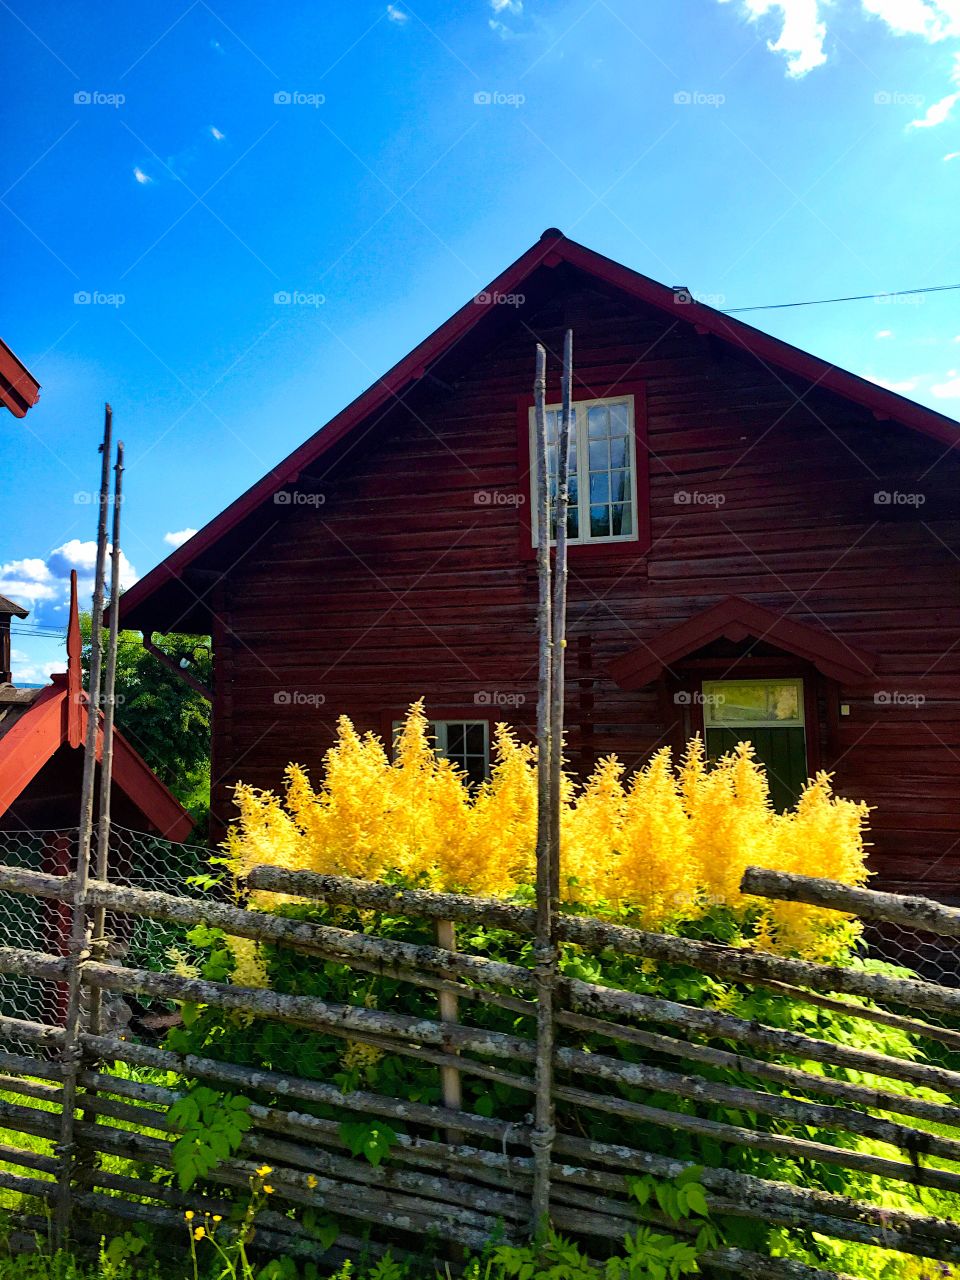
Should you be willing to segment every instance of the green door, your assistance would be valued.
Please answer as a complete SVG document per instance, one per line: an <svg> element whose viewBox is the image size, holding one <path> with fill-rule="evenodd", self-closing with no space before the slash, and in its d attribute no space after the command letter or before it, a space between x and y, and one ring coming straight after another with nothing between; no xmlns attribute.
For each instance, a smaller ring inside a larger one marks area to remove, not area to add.
<svg viewBox="0 0 960 1280"><path fill-rule="evenodd" d="M744 680L703 682L705 743L708 754L712 759L732 750L740 740L752 743L758 760L765 766L773 807L781 812L795 804L808 777L802 680L784 680Z"/></svg>

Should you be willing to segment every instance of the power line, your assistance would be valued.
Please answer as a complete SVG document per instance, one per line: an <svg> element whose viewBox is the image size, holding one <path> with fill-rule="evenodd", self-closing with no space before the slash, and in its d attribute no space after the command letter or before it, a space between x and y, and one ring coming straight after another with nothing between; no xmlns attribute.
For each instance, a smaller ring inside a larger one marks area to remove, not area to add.
<svg viewBox="0 0 960 1280"><path fill-rule="evenodd" d="M13 635L63 639L66 634L66 628L57 628L45 626L31 626L19 627L15 626L11 629Z"/></svg>
<svg viewBox="0 0 960 1280"><path fill-rule="evenodd" d="M949 284L937 286L910 289L863 295L853 295L822 299L750 306L728 309L720 309L725 314L740 314L747 312L829 304L836 303L883 299L905 296L935 293L960 289L960 284Z"/></svg>

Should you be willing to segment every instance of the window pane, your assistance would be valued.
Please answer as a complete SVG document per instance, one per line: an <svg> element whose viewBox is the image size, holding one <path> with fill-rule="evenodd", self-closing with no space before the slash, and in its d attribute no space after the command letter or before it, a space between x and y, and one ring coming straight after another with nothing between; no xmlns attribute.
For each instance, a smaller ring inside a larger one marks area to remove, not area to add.
<svg viewBox="0 0 960 1280"><path fill-rule="evenodd" d="M486 778L488 771L488 727L485 722L467 721L439 721L430 723L431 742L437 752L466 773L468 781L473 784L479 784Z"/></svg>
<svg viewBox="0 0 960 1280"><path fill-rule="evenodd" d="M620 468L628 466L627 440L624 438L611 439L610 446L611 466L614 468Z"/></svg>
<svg viewBox="0 0 960 1280"><path fill-rule="evenodd" d="M616 501L630 500L629 479L629 473L623 469L619 471L613 471L610 476L610 486L611 500Z"/></svg>
<svg viewBox="0 0 960 1280"><path fill-rule="evenodd" d="M612 530L613 536L628 536L633 533L632 508L631 503L618 503L613 506Z"/></svg>
<svg viewBox="0 0 960 1280"><path fill-rule="evenodd" d="M802 703L802 682L797 680L746 680L742 681L717 681L704 683L704 716L707 723L718 725L746 726L760 724L789 726L803 724Z"/></svg>
<svg viewBox="0 0 960 1280"><path fill-rule="evenodd" d="M602 440L591 440L589 444L589 466L591 471L608 469L610 456L608 440Z"/></svg>
<svg viewBox="0 0 960 1280"><path fill-rule="evenodd" d="M592 504L608 502L610 498L609 485L610 477L608 472L591 473L590 480L590 500Z"/></svg>
<svg viewBox="0 0 960 1280"><path fill-rule="evenodd" d="M592 406L588 411L588 435L589 439L604 438L609 434L609 415L607 406Z"/></svg>
<svg viewBox="0 0 960 1280"><path fill-rule="evenodd" d="M625 437L628 433L629 423L628 406L624 403L617 403L609 406L609 424L611 436Z"/></svg>
<svg viewBox="0 0 960 1280"><path fill-rule="evenodd" d="M591 537L606 537L610 535L610 508L604 504L600 506L590 506L590 527Z"/></svg>

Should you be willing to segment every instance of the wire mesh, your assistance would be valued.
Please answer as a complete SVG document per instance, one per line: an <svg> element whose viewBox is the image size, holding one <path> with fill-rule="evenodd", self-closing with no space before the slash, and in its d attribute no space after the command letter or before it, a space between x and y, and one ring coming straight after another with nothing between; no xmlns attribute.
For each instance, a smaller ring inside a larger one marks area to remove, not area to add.
<svg viewBox="0 0 960 1280"><path fill-rule="evenodd" d="M210 849L200 846L181 844L113 825L110 838L109 882L185 896L202 896L206 891L195 879L209 871ZM65 955L69 937L70 905L0 890L0 945ZM136 968L169 969L171 947L190 957L183 926L109 911L105 918L107 957ZM18 830L0 831L0 863L57 875L70 875L77 861L78 829L31 831ZM65 986L27 977L0 974L0 1015L59 1026L64 1012ZM137 1011L127 1000L109 997L105 1002L106 1023L114 1029L122 1029ZM0 1032L3 1048L17 1053L38 1053L36 1046ZM91 857L96 858L96 841Z"/></svg>

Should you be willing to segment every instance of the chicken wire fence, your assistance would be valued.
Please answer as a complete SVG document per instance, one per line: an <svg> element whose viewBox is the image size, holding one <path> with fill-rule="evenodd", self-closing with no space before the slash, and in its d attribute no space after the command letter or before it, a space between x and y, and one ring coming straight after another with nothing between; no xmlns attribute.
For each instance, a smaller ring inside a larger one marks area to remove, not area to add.
<svg viewBox="0 0 960 1280"><path fill-rule="evenodd" d="M211 850L204 846L178 843L112 824L110 833L109 882L177 895L203 897L210 890L196 879L210 873ZM953 939L888 923L864 925L864 959L882 961L909 969L931 982L950 987L960 987L960 950ZM109 959L131 966L156 970L169 967L175 950L183 960L194 960L182 926L144 917L108 912L105 925ZM65 955L70 925L69 906L0 890L0 946L39 948L56 955ZM78 828L66 830L0 830L0 864L57 874L70 874L76 863ZM65 992L34 978L7 974L0 981L0 1015L57 1025L62 1019ZM114 1025L122 1024L133 1012L125 1002L119 1002L113 1012ZM699 936L695 924L684 931L693 938ZM92 856L95 860L97 834L94 830ZM32 1051L28 1045L18 1046L18 1051ZM929 1021L941 1022L935 1013Z"/></svg>
<svg viewBox="0 0 960 1280"><path fill-rule="evenodd" d="M203 896L206 891L194 879L210 871L210 848L173 842L113 825L110 832L109 881L114 884L187 896ZM39 949L55 955L67 955L70 926L70 907L64 904L0 890L0 946ZM168 968L170 948L185 949L184 927L153 919L107 912L105 923L108 956L127 965L148 969ZM22 830L0 831L0 864L55 874L70 875L76 864L79 829L30 831ZM66 995L66 986L6 973L0 981L0 1015L55 1025L62 1024ZM135 1013L128 1003L117 1001L110 1019L117 1030ZM37 1046L5 1037L5 1046L24 1053L37 1052ZM95 831L91 858L97 857Z"/></svg>

